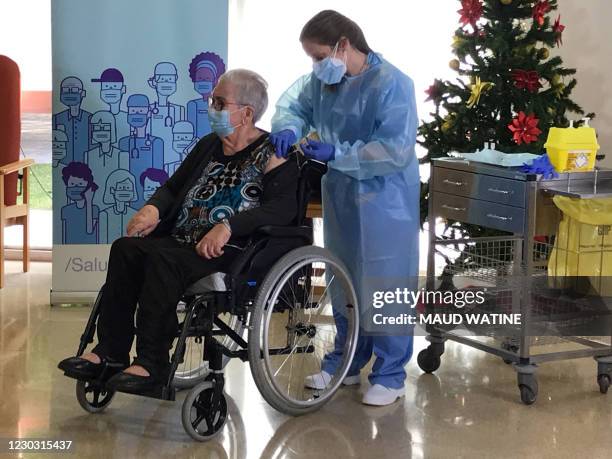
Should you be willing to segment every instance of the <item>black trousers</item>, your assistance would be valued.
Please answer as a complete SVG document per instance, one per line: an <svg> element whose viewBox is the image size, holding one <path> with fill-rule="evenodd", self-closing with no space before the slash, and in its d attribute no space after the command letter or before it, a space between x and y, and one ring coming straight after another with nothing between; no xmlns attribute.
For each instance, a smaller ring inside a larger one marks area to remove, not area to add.
<svg viewBox="0 0 612 459"><path fill-rule="evenodd" d="M97 355L129 364L129 354L135 334L137 356L133 363L143 366L153 375L164 376L169 364L169 353L178 328L176 309L177 303L189 285L202 278L215 272L226 271L240 253L238 249L226 246L223 256L209 260L200 257L192 246L184 245L169 236L140 238L125 237L115 241L111 248L106 281L100 301L100 313L97 326L98 344L93 350ZM133 320L136 312L136 328Z"/></svg>

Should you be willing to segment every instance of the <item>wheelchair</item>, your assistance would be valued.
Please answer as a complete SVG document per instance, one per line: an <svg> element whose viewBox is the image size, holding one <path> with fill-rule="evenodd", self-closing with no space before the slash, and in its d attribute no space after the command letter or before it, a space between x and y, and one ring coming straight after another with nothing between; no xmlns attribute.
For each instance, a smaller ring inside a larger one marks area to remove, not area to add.
<svg viewBox="0 0 612 459"><path fill-rule="evenodd" d="M356 296L346 265L324 248L313 246L312 221L305 216L308 202L320 192L320 180L326 166L315 161L299 159L298 212L294 225L283 227L268 226L260 228L250 239L242 253L226 273L216 273L198 281L187 289L177 307L178 326L170 363L170 372L166 383L139 395L164 400L175 400L177 390L189 390L182 405L182 423L186 432L196 441L207 441L222 431L227 418L227 403L224 394L224 368L230 359L237 358L249 364L254 381L263 398L276 410L294 416L312 412L328 402L340 386L347 373L356 349L359 327L359 316ZM111 402L115 393L104 385L107 379L103 373L97 380L77 380L76 391L77 399L82 408L91 413L102 412ZM324 357L333 351L338 332L335 324L341 314L345 325L340 332L345 335L343 351L333 353L338 363L337 370L323 389L307 387L306 376L320 372ZM81 356L94 337L102 288L94 304L79 345L77 356Z"/></svg>

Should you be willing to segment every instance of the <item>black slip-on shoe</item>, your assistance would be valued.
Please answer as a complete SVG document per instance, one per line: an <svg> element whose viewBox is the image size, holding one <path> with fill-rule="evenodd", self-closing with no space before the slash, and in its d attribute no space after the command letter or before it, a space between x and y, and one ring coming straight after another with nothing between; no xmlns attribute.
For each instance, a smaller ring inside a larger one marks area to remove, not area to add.
<svg viewBox="0 0 612 459"><path fill-rule="evenodd" d="M80 357L70 357L63 360L58 364L58 368L64 371L65 375L72 378L81 380L106 379L124 370L129 365L123 364L109 359L101 358L101 363L95 363Z"/></svg>

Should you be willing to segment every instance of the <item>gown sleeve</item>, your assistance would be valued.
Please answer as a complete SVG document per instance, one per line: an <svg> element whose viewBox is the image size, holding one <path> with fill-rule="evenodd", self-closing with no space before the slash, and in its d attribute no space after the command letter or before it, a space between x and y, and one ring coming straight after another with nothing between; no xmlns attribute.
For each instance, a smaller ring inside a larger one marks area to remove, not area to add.
<svg viewBox="0 0 612 459"><path fill-rule="evenodd" d="M392 78L385 78L382 83L388 87L384 90L374 87L367 91L380 91L381 99L374 114L375 122L375 129L367 143L361 140L352 143L339 141L335 143L335 159L327 164L332 168L359 180L363 180L395 173L405 169L410 162L416 160L415 147L418 123L413 81L408 76L395 74ZM367 93L355 94L355 100L365 100Z"/></svg>
<svg viewBox="0 0 612 459"><path fill-rule="evenodd" d="M276 132L288 129L292 130L298 139L307 135L313 125L312 83L312 75L305 75L293 83L282 95L279 99L276 105L276 110L271 122L272 128L272 132Z"/></svg>

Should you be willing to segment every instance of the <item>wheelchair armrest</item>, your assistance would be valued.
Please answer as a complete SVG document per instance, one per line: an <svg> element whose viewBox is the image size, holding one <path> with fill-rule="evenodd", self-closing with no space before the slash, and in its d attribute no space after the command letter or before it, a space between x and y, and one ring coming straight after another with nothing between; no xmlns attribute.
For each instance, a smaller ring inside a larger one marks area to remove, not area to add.
<svg viewBox="0 0 612 459"><path fill-rule="evenodd" d="M313 241L312 228L307 226L277 226L267 225L258 228L256 231L256 236L262 236L272 238L301 238L310 245Z"/></svg>

